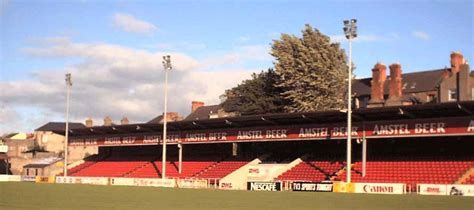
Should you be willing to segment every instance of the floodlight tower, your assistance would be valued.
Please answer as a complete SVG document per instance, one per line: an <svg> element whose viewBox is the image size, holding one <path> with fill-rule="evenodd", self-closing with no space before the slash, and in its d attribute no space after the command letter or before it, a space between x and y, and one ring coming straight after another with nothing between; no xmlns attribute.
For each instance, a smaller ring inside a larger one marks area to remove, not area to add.
<svg viewBox="0 0 474 210"><path fill-rule="evenodd" d="M346 172L346 178L347 178L346 182L349 183L351 182L351 157L352 153L351 149L352 131L352 121L351 117L352 111L352 58L352 39L357 38L357 24L356 26L357 21L355 18L350 20L344 20L344 28L343 28L345 35L349 42L349 55L348 72L348 76L347 109L347 149Z"/></svg>
<svg viewBox="0 0 474 210"><path fill-rule="evenodd" d="M163 56L163 64L165 72L165 76L164 95L164 103L163 124L163 141L162 146L163 144L162 153L162 179L165 179L166 175L166 151L167 131L167 93L168 77L168 73L172 68L171 61L171 57L172 56L168 55L167 56Z"/></svg>
<svg viewBox="0 0 474 210"><path fill-rule="evenodd" d="M65 124L65 134L64 153L64 157L63 172L63 176L66 177L67 175L68 152L68 147L69 127L69 102L70 90L72 86L71 73L66 73L65 78L67 88L66 89L66 108L65 119L66 117Z"/></svg>

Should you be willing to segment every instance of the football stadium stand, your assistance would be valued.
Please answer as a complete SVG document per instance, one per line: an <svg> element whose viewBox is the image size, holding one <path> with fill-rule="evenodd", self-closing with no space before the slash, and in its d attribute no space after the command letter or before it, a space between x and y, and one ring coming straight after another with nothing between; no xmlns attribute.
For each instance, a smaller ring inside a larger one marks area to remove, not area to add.
<svg viewBox="0 0 474 210"><path fill-rule="evenodd" d="M470 175L469 178L462 184L474 184L474 175Z"/></svg>
<svg viewBox="0 0 474 210"><path fill-rule="evenodd" d="M362 178L362 163L360 162L353 163L353 169L351 172L352 180L356 182L395 183L404 183L413 187L417 184L454 184L474 163L474 161L455 161L451 160L447 161L443 160L425 160L415 161L417 160L403 161L392 160L390 161L367 161L367 167L366 176ZM346 177L346 172L344 171L338 178L343 181Z"/></svg>
<svg viewBox="0 0 474 210"><path fill-rule="evenodd" d="M322 112L316 113L234 117L225 119L211 119L192 121L170 122L170 133L176 136L167 147L166 178L176 178L205 179L214 184L220 181L228 186L227 180L236 176L262 181L280 181L284 182L303 181L317 182L346 180L346 141L344 133L345 114L340 112ZM367 183L401 183L412 189L416 189L416 184L473 184L474 174L470 172L474 165L472 133L474 129L474 118L466 115L468 110L474 110L473 102L413 106L398 108L389 107L357 110L353 114L360 120L355 122L359 129L363 126L369 127L363 134L360 130L352 146L352 165L351 174L352 182ZM139 125L116 125L116 129L105 127L99 127L92 129L76 129L72 135L71 146L82 146L87 143L98 145L99 154L85 159L83 163L69 170L71 176L149 178L162 178L161 146L147 133L159 133L162 125ZM362 149L362 137L366 135L367 157L365 176L363 176ZM182 158L180 174L179 153ZM258 158L259 162L247 164ZM273 166L274 170L268 169Z"/></svg>
<svg viewBox="0 0 474 210"><path fill-rule="evenodd" d="M236 170L249 162L250 161L221 161L210 168L199 173L194 176L198 178L203 178L220 179Z"/></svg>

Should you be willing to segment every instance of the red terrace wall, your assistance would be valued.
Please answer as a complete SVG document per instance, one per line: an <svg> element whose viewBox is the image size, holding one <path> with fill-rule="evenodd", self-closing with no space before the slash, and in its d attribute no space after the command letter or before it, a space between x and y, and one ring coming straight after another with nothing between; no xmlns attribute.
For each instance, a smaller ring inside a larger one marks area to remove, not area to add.
<svg viewBox="0 0 474 210"><path fill-rule="evenodd" d="M175 144L178 143L212 143L258 141L299 140L319 140L344 139L347 135L347 131L345 124L314 124L316 125L286 126L278 126L262 128L230 129L209 131L209 130L186 132L170 132L167 139L167 143ZM365 132L366 138L410 137L423 136L441 136L464 135L474 136L474 118L470 117L457 117L453 118L418 119L410 120L386 121L359 123L354 123L352 131L354 138L362 138ZM86 146L90 145L107 146L140 145L155 145L163 141L160 133L151 133L149 134L143 134L115 135L95 137L71 137L69 146Z"/></svg>

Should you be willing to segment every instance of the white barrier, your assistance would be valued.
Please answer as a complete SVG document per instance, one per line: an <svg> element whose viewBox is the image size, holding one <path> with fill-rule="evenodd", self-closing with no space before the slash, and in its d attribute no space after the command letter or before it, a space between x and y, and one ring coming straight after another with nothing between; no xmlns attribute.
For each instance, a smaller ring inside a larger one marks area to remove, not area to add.
<svg viewBox="0 0 474 210"><path fill-rule="evenodd" d="M419 184L417 185L418 191L418 193L424 195L447 195L447 187L446 185L430 184Z"/></svg>
<svg viewBox="0 0 474 210"><path fill-rule="evenodd" d="M418 189L418 193L420 194L427 195L443 195L462 196L474 196L474 185L450 185L428 184L419 184L417 185Z"/></svg>
<svg viewBox="0 0 474 210"><path fill-rule="evenodd" d="M35 182L36 180L36 176L21 176L21 181L26 182Z"/></svg>
<svg viewBox="0 0 474 210"><path fill-rule="evenodd" d="M382 183L354 183L354 192L359 193L383 194L404 194L405 192L405 184Z"/></svg>
<svg viewBox="0 0 474 210"><path fill-rule="evenodd" d="M208 188L208 182L207 180L195 179L182 179L178 180L178 187L181 188Z"/></svg>
<svg viewBox="0 0 474 210"><path fill-rule="evenodd" d="M455 195L470 196L474 196L474 185L447 185L447 191L448 195Z"/></svg>
<svg viewBox="0 0 474 210"><path fill-rule="evenodd" d="M167 187L172 188L176 186L176 181L173 179L151 179L153 178L147 179L139 179L138 178L134 179L135 186L142 186L161 187Z"/></svg>
<svg viewBox="0 0 474 210"><path fill-rule="evenodd" d="M0 175L0 182L20 182L21 180L21 176L17 175Z"/></svg>
<svg viewBox="0 0 474 210"><path fill-rule="evenodd" d="M103 177L65 177L59 176L57 177L56 178L56 183L71 184L83 184L102 185L108 185L109 183L109 178Z"/></svg>
<svg viewBox="0 0 474 210"><path fill-rule="evenodd" d="M110 178L110 184L113 185L127 186L131 186L135 185L134 182L134 178Z"/></svg>
<svg viewBox="0 0 474 210"><path fill-rule="evenodd" d="M112 185L133 186L142 186L163 187L169 187L171 188L176 186L176 181L173 179L164 179L140 178L110 178L110 184Z"/></svg>

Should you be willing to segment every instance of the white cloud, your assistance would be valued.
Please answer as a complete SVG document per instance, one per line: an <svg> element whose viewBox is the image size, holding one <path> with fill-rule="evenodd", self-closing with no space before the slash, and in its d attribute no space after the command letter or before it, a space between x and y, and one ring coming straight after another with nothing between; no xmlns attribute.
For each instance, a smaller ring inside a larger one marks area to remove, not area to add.
<svg viewBox="0 0 474 210"><path fill-rule="evenodd" d="M202 64L205 67L219 67L223 65L229 65L241 63L244 61L250 61L248 60L257 61L266 61L270 62L273 59L269 53L270 51L270 46L264 45L245 45L243 46L236 47L233 51L219 54L208 58L203 61ZM268 67L263 67L266 68Z"/></svg>
<svg viewBox="0 0 474 210"><path fill-rule="evenodd" d="M15 132L19 132L14 128L19 127L20 127L20 123L19 119L20 119L18 112L11 108L1 104L0 109L0 136L4 134L5 134L17 131Z"/></svg>
<svg viewBox="0 0 474 210"><path fill-rule="evenodd" d="M115 13L113 17L113 23L116 27L128 32L130 32L142 34L150 34L156 31L157 27L153 24L142 20L137 19L131 15L122 13Z"/></svg>
<svg viewBox="0 0 474 210"><path fill-rule="evenodd" d="M24 53L34 57L57 59L68 57L78 58L76 63L54 70L43 70L33 72L33 79L29 80L5 81L0 82L0 90L6 90L0 96L3 106L1 119L4 115L10 118L15 118L16 107L28 107L48 114L51 118L42 118L45 122L37 122L41 119L35 120L36 125L28 125L28 128L35 128L47 121L63 120L65 93L64 73L68 72L72 73L73 84L71 94L71 120L83 122L87 117L91 117L100 125L104 116L111 116L116 123L125 115L133 122L146 122L162 112L163 102L163 77L162 56L166 54L162 52L155 52L104 43L77 43L65 38L57 39L48 38L42 45L22 49ZM187 115L190 110L191 100L201 100L208 104L214 104L219 103L219 97L225 90L234 86L243 80L250 78L251 71L259 71L259 69L252 69L229 67L224 63L214 62L220 69L215 71L211 63L201 62L185 54L179 53L171 53L173 68L169 75L169 111L176 111L183 115ZM264 48L257 46L244 46L226 54L240 62L262 59L266 59L262 52ZM203 60L210 61L224 58L218 56ZM17 128L24 128L26 124L18 123ZM31 123L22 118L19 122Z"/></svg>
<svg viewBox="0 0 474 210"><path fill-rule="evenodd" d="M188 51L203 50L207 48L206 44L200 43L180 42L178 43L160 43L156 44L155 48L161 49L172 50Z"/></svg>
<svg viewBox="0 0 474 210"><path fill-rule="evenodd" d="M428 33L421 31L413 31L412 34L413 37L423 40L430 40L431 37L430 36Z"/></svg>

